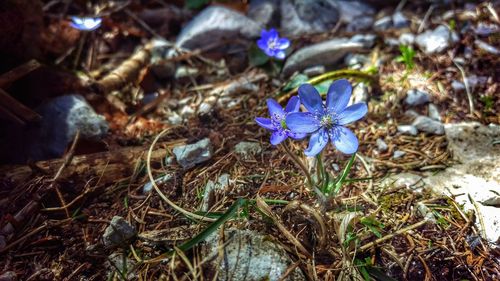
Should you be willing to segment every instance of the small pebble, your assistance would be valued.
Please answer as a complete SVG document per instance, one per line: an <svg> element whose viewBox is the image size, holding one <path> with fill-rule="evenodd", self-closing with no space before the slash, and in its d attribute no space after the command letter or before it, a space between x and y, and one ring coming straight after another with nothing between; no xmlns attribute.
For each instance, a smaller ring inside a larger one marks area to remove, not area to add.
<svg viewBox="0 0 500 281"><path fill-rule="evenodd" d="M398 11L392 15L392 19L393 27L396 28L401 28L408 27L409 25L409 21L406 17L402 12Z"/></svg>
<svg viewBox="0 0 500 281"><path fill-rule="evenodd" d="M397 159L402 157L407 153L405 152L400 150L396 150L395 152L394 150L393 159Z"/></svg>
<svg viewBox="0 0 500 281"><path fill-rule="evenodd" d="M445 133L444 126L441 122L432 119L426 116L419 116L414 120L415 121L411 124L416 127L419 131L431 134L439 135L443 135Z"/></svg>
<svg viewBox="0 0 500 281"><path fill-rule="evenodd" d="M379 137L376 141L377 148L380 152L384 152L388 150L388 145L380 138Z"/></svg>
<svg viewBox="0 0 500 281"><path fill-rule="evenodd" d="M441 117L438 109L437 106L431 103L429 103L428 108L428 116L433 119L437 121L441 121Z"/></svg>
<svg viewBox="0 0 500 281"><path fill-rule="evenodd" d="M412 125L399 125L397 128L398 132L402 133L403 134L415 136L418 134L418 131L416 127Z"/></svg>
<svg viewBox="0 0 500 281"><path fill-rule="evenodd" d="M421 90L415 89L411 89L413 90L408 91L406 96L405 103L410 106L416 106L424 104L430 101L430 97L429 93L426 92Z"/></svg>

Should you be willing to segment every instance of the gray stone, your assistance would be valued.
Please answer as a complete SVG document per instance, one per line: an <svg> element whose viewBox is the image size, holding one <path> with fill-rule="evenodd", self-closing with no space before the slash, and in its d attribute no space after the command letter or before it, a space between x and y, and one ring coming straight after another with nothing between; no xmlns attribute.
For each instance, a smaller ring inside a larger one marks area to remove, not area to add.
<svg viewBox="0 0 500 281"><path fill-rule="evenodd" d="M359 51L365 48L363 42L354 42L347 38L337 38L305 47L292 54L286 61L282 71L284 76L289 76L296 72L319 64L327 66L332 65L340 61L348 52Z"/></svg>
<svg viewBox="0 0 500 281"><path fill-rule="evenodd" d="M393 27L398 29L400 28L404 28L409 26L409 21L405 15L402 12L398 11L392 15L392 25Z"/></svg>
<svg viewBox="0 0 500 281"><path fill-rule="evenodd" d="M493 24L487 24L483 22L479 22L477 26L477 27L474 28L475 33L480 36L488 36L494 33L496 33L500 31L500 27L496 24L492 23Z"/></svg>
<svg viewBox="0 0 500 281"><path fill-rule="evenodd" d="M408 110L404 112L404 116L409 118L413 120L419 116L421 115L419 114L415 111L410 109L411 110Z"/></svg>
<svg viewBox="0 0 500 281"><path fill-rule="evenodd" d="M375 15L375 9L371 6L363 1L349 0L348 1L344 0L335 0L333 1L329 1L334 3L340 12L340 18L343 23L348 23L359 20L364 17L371 16Z"/></svg>
<svg viewBox="0 0 500 281"><path fill-rule="evenodd" d="M500 54L500 50L497 48L481 40L477 39L474 42L477 47L482 50L486 52L494 55L498 55Z"/></svg>
<svg viewBox="0 0 500 281"><path fill-rule="evenodd" d="M391 17L387 16L381 18L376 20L373 25L373 29L376 31L380 31L378 32L384 31L388 29L392 26L392 21Z"/></svg>
<svg viewBox="0 0 500 281"><path fill-rule="evenodd" d="M411 106L416 106L424 104L430 102L430 96L427 92L416 89L408 90L405 100L404 100L406 105Z"/></svg>
<svg viewBox="0 0 500 281"><path fill-rule="evenodd" d="M280 8L281 12L281 28L285 36L298 36L308 34L327 32L335 27L339 19L339 12L335 5L326 0L282 0Z"/></svg>
<svg viewBox="0 0 500 281"><path fill-rule="evenodd" d="M458 42L459 38L456 32L449 30L445 25L441 25L433 30L429 30L425 32L418 35L415 39L416 44L427 54L439 53L449 48L453 44Z"/></svg>
<svg viewBox="0 0 500 281"><path fill-rule="evenodd" d="M170 124L174 125L178 125L182 124L183 120L183 119L180 115L175 112L172 112L168 117L167 119Z"/></svg>
<svg viewBox="0 0 500 281"><path fill-rule="evenodd" d="M377 38L377 35L373 34L357 34L350 38L350 40L353 42L361 43L362 44L364 48L368 49L372 47L375 43L375 39Z"/></svg>
<svg viewBox="0 0 500 281"><path fill-rule="evenodd" d="M403 33L399 36L398 40L399 44L404 45L413 45L415 41L415 35L411 33Z"/></svg>
<svg viewBox="0 0 500 281"><path fill-rule="evenodd" d="M57 97L42 105L36 110L42 117L41 121L30 129L27 134L26 139L29 143L27 157L33 160L42 160L62 157L67 147L74 139L78 130L80 133L80 139L94 141L99 141L107 134L109 127L108 123L103 116L97 114L81 95L66 95Z"/></svg>
<svg viewBox="0 0 500 281"><path fill-rule="evenodd" d="M164 184L174 179L174 175L169 173L159 178L155 179L155 182L157 185ZM144 185L143 188L143 193L148 193L153 189L153 185L151 181L150 181Z"/></svg>
<svg viewBox="0 0 500 281"><path fill-rule="evenodd" d="M176 45L181 48L192 50L223 42L224 39L230 39L253 40L259 37L261 30L261 26L253 20L238 12L221 6L209 6L202 11L183 28L176 41Z"/></svg>
<svg viewBox="0 0 500 281"><path fill-rule="evenodd" d="M416 127L419 131L431 134L439 135L443 135L445 133L444 126L441 122L432 119L426 116L419 116L413 121L412 125Z"/></svg>
<svg viewBox="0 0 500 281"><path fill-rule="evenodd" d="M205 138L193 144L178 146L173 149L173 153L174 153L177 161L184 169L188 169L193 167L197 164L204 162L208 160L212 157L212 145L209 138Z"/></svg>
<svg viewBox="0 0 500 281"><path fill-rule="evenodd" d="M280 280L293 281L306 280L304 275L297 266L285 279L281 279L293 263L285 250L279 245L275 243L268 237L250 230L229 229L224 232L224 239L220 237L219 232L214 233L207 238L202 246L202 256L207 257L208 261L208 265L211 269L216 271L217 279L221 281L236 280L242 281L263 280L276 281Z"/></svg>
<svg viewBox="0 0 500 281"><path fill-rule="evenodd" d="M417 207L416 209L418 214L422 217L430 221L435 222L436 222L436 219L431 209L421 202L419 202L417 203Z"/></svg>
<svg viewBox="0 0 500 281"><path fill-rule="evenodd" d="M437 106L431 103L429 103L428 108L428 116L434 120L439 121L441 121L441 117L438 109Z"/></svg>
<svg viewBox="0 0 500 281"><path fill-rule="evenodd" d="M401 45L399 40L395 38L389 37L385 37L384 40L385 45L392 47L399 47Z"/></svg>
<svg viewBox="0 0 500 281"><path fill-rule="evenodd" d="M248 17L252 19L263 26L267 26L272 27L279 26L279 10L280 0L251 0L249 4L248 11L247 13Z"/></svg>
<svg viewBox="0 0 500 281"><path fill-rule="evenodd" d="M343 23L347 24L346 29L347 32L355 32L362 31L370 29L374 21L374 17L375 9L362 1L336 1L329 1L335 4L340 12L340 19Z"/></svg>
<svg viewBox="0 0 500 281"><path fill-rule="evenodd" d="M369 60L369 59L366 55L360 54L356 54L350 53L345 57L344 62L349 68L356 69L360 70Z"/></svg>
<svg viewBox="0 0 500 281"><path fill-rule="evenodd" d="M453 80L451 84L452 89L456 92L461 92L465 90L465 86L462 82L455 80Z"/></svg>
<svg viewBox="0 0 500 281"><path fill-rule="evenodd" d="M243 159L250 159L254 157L262 152L262 148L259 143L253 142L248 142L242 141L235 146L235 153L238 155Z"/></svg>
<svg viewBox="0 0 500 281"><path fill-rule="evenodd" d="M393 155L393 159L397 159L402 157L407 154L406 153L406 152L399 150L395 150L397 151L394 151Z"/></svg>
<svg viewBox="0 0 500 281"><path fill-rule="evenodd" d="M103 238L104 245L108 248L114 248L119 246L123 246L136 236L137 233L134 227L128 223L125 219L119 216L114 216L111 221L110 225L106 228L104 233Z"/></svg>
<svg viewBox="0 0 500 281"><path fill-rule="evenodd" d="M208 212L210 209L215 203L215 197L217 193L223 193L229 185L230 183L230 178L229 174L223 174L221 175L220 175L216 182L209 180L206 185L204 189L204 192L202 202L200 209L200 210L204 212Z"/></svg>
<svg viewBox="0 0 500 281"><path fill-rule="evenodd" d="M380 138L379 137L376 141L377 148L379 152L384 152L388 150L388 146L385 142L385 141Z"/></svg>
<svg viewBox="0 0 500 281"><path fill-rule="evenodd" d="M396 127L398 131L399 132L403 134L415 136L418 134L418 131L416 127L412 125L400 125Z"/></svg>
<svg viewBox="0 0 500 281"><path fill-rule="evenodd" d="M348 23L346 27L346 31L349 32L356 32L369 30L372 26L374 22L374 18L371 16L365 16L353 21Z"/></svg>
<svg viewBox="0 0 500 281"><path fill-rule="evenodd" d="M108 276L108 280L115 280L112 277L116 272L118 276L120 276L119 280L123 280L122 277L126 275L126 280L137 280L137 275L135 270L133 270L136 265L135 258L129 257L125 254L121 252L115 252L109 255L105 265L109 271ZM120 271L118 272L115 271Z"/></svg>
<svg viewBox="0 0 500 281"><path fill-rule="evenodd" d="M322 65L316 65L318 66L313 66L305 69L303 72L303 74L307 75L308 77L312 77L320 75L326 72L326 68Z"/></svg>

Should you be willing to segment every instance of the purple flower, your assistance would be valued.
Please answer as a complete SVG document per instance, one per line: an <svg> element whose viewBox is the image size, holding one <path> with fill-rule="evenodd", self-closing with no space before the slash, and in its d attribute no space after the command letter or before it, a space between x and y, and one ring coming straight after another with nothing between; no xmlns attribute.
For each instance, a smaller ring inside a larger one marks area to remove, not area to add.
<svg viewBox="0 0 500 281"><path fill-rule="evenodd" d="M258 125L273 132L270 141L272 145L277 145L289 137L296 139L302 139L307 135L304 133L294 133L289 130L286 125L285 120L286 116L291 113L299 111L300 101L298 97L294 95L289 101L285 109L284 109L273 99L267 99L267 103L271 119L259 117L258 116L255 120Z"/></svg>
<svg viewBox="0 0 500 281"><path fill-rule="evenodd" d="M92 31L100 27L103 19L99 18L85 17L80 17L72 16L71 19L72 22L69 24L74 28L83 31Z"/></svg>
<svg viewBox="0 0 500 281"><path fill-rule="evenodd" d="M290 45L290 41L286 38L279 38L278 32L274 29L270 29L269 31L265 30L262 30L261 37L257 42L258 47L263 50L266 55L270 57L274 57L281 60L285 58L285 51Z"/></svg>
<svg viewBox="0 0 500 281"><path fill-rule="evenodd" d="M290 113L286 118L286 125L293 133L312 133L309 143L309 145L305 152L306 156L314 156L321 152L330 140L338 150L346 154L351 154L357 151L358 147L358 141L356 136L348 129L344 125L351 123L365 116L367 112L367 105L364 103L358 103L347 107L352 91L352 87L347 80L342 79L333 82L329 88L326 100L326 106L323 102L317 90L311 84L304 84L299 87L298 91L300 99L308 112L300 112Z"/></svg>

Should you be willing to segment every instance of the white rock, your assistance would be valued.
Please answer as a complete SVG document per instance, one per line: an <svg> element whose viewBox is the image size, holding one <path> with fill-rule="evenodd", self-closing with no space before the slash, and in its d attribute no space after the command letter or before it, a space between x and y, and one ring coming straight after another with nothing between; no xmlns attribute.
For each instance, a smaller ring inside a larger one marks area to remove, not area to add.
<svg viewBox="0 0 500 281"><path fill-rule="evenodd" d="M392 25L393 27L398 29L401 28L408 27L410 23L406 16L401 12L399 10L392 15Z"/></svg>
<svg viewBox="0 0 500 281"><path fill-rule="evenodd" d="M418 131L416 127L412 125L400 125L396 127L398 131L399 132L403 134L415 136L418 134Z"/></svg>
<svg viewBox="0 0 500 281"><path fill-rule="evenodd" d="M208 160L212 157L212 149L213 151L212 145L209 138L205 138L193 144L185 145L174 147L173 152L175 155L177 161L184 169L188 169L193 167L197 164L204 162Z"/></svg>
<svg viewBox="0 0 500 281"><path fill-rule="evenodd" d="M209 180L206 185L204 189L203 199L201 205L200 210L204 212L208 212L209 210L215 202L215 197L217 193L223 193L229 185L230 183L230 175L228 174L221 174L217 180L216 182Z"/></svg>
<svg viewBox="0 0 500 281"><path fill-rule="evenodd" d="M264 280L275 281L282 280L282 278L293 263L284 249L265 236L250 230L229 229L224 232L224 240L220 242L219 232L216 232L208 237L202 247L202 256L207 259L210 267L217 272L217 280L224 281L234 280L243 281ZM300 269L297 267L283 280L290 281L306 280ZM225 255L219 258L219 254Z"/></svg>
<svg viewBox="0 0 500 281"><path fill-rule="evenodd" d="M494 55L498 55L500 54L500 50L497 48L485 42L478 39L476 39L475 42L474 42L477 47L486 52Z"/></svg>
<svg viewBox="0 0 500 281"><path fill-rule="evenodd" d="M473 203L469 200L469 196L476 202L480 213L485 223L485 237L491 242L497 242L500 237L500 199L498 195L500 188L500 147L493 144L493 141L500 138L500 126L496 125L490 126L484 126L478 123L472 122L468 123L450 124L445 125L445 130L448 143L448 149L452 151L455 159L461 162L461 164L454 165L437 174L433 174L423 180L427 186L439 194L447 194L456 198L457 203L463 204L465 210L475 210ZM482 227L477 219L476 225L480 230Z"/></svg>
<svg viewBox="0 0 500 281"><path fill-rule="evenodd" d="M350 100L349 105L359 103L367 103L368 101L369 95L369 91L368 86L364 83L362 82L357 85L353 88L352 95Z"/></svg>
<svg viewBox="0 0 500 281"><path fill-rule="evenodd" d="M433 119L437 121L441 121L441 117L439 111L439 110L435 104L429 103L428 108L428 116Z"/></svg>
<svg viewBox="0 0 500 281"><path fill-rule="evenodd" d="M394 151L393 155L393 159L397 159L402 157L407 154L406 153L406 152L399 150L395 150L397 151Z"/></svg>
<svg viewBox="0 0 500 281"><path fill-rule="evenodd" d="M377 148L380 152L384 152L388 150L388 145L380 138L379 137L376 141Z"/></svg>
<svg viewBox="0 0 500 281"><path fill-rule="evenodd" d="M401 45L413 45L415 41L415 35L411 33L403 33L399 36L398 40Z"/></svg>
<svg viewBox="0 0 500 281"><path fill-rule="evenodd" d="M385 16L375 21L373 25L373 29L376 31L384 31L388 29L392 26L392 20L390 16Z"/></svg>
<svg viewBox="0 0 500 281"><path fill-rule="evenodd" d="M447 49L453 44L458 42L459 38L456 32L449 30L445 25L440 25L433 30L429 30L423 33L418 35L415 39L416 44L427 54L432 54L441 52Z"/></svg>

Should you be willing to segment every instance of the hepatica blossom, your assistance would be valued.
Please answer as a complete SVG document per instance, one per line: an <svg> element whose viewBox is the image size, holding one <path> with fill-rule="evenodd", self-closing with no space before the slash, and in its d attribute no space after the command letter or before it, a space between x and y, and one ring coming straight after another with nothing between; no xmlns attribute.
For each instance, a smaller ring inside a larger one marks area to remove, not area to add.
<svg viewBox="0 0 500 281"><path fill-rule="evenodd" d="M265 30L262 30L261 37L257 42L258 47L263 50L266 55L270 57L274 57L281 60L285 58L285 51L290 45L289 39L285 38L280 38L278 32L274 29L270 29L269 31Z"/></svg>
<svg viewBox="0 0 500 281"><path fill-rule="evenodd" d="M286 126L292 133L299 134L312 134L310 138L309 145L305 152L306 156L315 156L323 150L330 140L338 150L346 154L351 154L357 151L358 147L358 141L354 133L344 126L361 118L367 113L367 105L364 103L358 103L347 107L352 91L352 87L347 80L342 79L333 82L329 88L326 100L326 104L324 104L317 90L311 84L304 84L299 87L298 92L301 101L308 112L294 112L287 115L286 119Z"/></svg>
<svg viewBox="0 0 500 281"><path fill-rule="evenodd" d="M290 131L287 127L285 121L286 116L291 113L299 111L300 105L300 101L298 97L294 95L289 101L284 109L273 99L268 99L267 103L271 119L259 117L258 116L255 120L258 125L273 132L270 141L272 145L277 145L289 137L296 139L302 139L307 135L304 133L295 133Z"/></svg>
<svg viewBox="0 0 500 281"><path fill-rule="evenodd" d="M92 31L100 27L102 22L102 18L84 17L80 17L72 16L70 25L74 28L83 31Z"/></svg>

